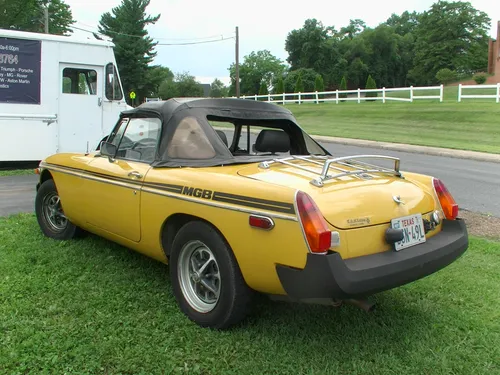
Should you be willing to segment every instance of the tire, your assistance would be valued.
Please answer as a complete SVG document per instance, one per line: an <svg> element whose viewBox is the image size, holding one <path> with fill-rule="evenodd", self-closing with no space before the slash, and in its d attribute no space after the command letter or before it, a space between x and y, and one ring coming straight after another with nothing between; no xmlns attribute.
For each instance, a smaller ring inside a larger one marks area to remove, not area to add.
<svg viewBox="0 0 500 375"><path fill-rule="evenodd" d="M219 233L209 224L199 221L193 221L184 225L175 236L169 260L170 275L173 292L181 310L188 318L202 327L218 329L226 329L242 321L249 312L253 296L253 292L246 284L231 249ZM206 263L206 267L201 266Z"/></svg>
<svg viewBox="0 0 500 375"><path fill-rule="evenodd" d="M77 236L81 233L80 229L69 221L64 215L56 187L54 182L51 178L41 184L36 195L35 202L35 211L38 223L44 235L57 240L68 240Z"/></svg>

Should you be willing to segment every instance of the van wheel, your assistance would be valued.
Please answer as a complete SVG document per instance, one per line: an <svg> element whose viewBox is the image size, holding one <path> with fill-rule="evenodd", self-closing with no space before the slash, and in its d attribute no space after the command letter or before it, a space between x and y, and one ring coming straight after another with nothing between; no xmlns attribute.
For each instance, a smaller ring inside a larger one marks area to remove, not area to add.
<svg viewBox="0 0 500 375"><path fill-rule="evenodd" d="M246 316L249 310L253 292L245 283L238 265L230 248L218 232L212 226L200 221L194 221L186 224L180 229L174 239L169 261L170 276L174 294L181 310L190 319L203 327L225 329L243 320Z"/></svg>
<svg viewBox="0 0 500 375"><path fill-rule="evenodd" d="M54 182L51 178L42 183L36 195L35 202L35 211L38 223L44 235L51 238L59 240L68 240L80 234L80 229L69 221L64 214L59 196Z"/></svg>

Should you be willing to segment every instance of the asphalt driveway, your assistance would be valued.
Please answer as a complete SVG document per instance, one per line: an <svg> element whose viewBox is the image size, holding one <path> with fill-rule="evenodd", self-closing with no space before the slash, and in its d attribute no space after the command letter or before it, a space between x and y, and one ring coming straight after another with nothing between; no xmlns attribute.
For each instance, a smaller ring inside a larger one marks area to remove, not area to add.
<svg viewBox="0 0 500 375"><path fill-rule="evenodd" d="M7 216L13 214L28 212L34 212L35 188L39 175L32 174L34 175L18 176L8 176L0 177L0 216Z"/></svg>

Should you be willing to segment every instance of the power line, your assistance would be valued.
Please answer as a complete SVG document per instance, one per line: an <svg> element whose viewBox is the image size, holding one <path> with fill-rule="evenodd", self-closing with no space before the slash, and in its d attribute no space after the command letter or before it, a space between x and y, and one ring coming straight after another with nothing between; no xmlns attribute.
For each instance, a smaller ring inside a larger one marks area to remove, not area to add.
<svg viewBox="0 0 500 375"><path fill-rule="evenodd" d="M222 37L221 39L212 40L195 42L177 43L157 43L157 45L164 46L176 46L187 45L202 44L209 43L218 42L231 39L235 39L235 37L225 37L227 38Z"/></svg>
<svg viewBox="0 0 500 375"><path fill-rule="evenodd" d="M208 42L212 42L214 38L221 38L221 40L231 39L231 37L224 38L223 34L214 35L205 37L187 38L158 38L150 36L153 40L176 40L183 41L181 40L190 41L197 41L197 40L201 41L207 39L213 39ZM143 36L130 34L108 30L108 32L113 34L131 37L139 38L143 38ZM84 31L88 32L97 33L101 35L106 35L98 31L93 31L81 28L75 27L77 26L72 26L73 28ZM85 25L92 28L96 28L95 27L81 23L82 22L77 22L78 24ZM185 42L178 45L190 44L194 43L188 43ZM175 44L160 44L163 45L177 45ZM231 34L233 33L228 33Z"/></svg>

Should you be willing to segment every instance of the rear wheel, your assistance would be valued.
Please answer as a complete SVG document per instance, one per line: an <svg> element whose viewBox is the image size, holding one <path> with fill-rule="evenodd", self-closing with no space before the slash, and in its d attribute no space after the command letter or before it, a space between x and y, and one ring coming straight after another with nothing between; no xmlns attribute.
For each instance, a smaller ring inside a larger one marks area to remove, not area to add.
<svg viewBox="0 0 500 375"><path fill-rule="evenodd" d="M35 201L35 211L39 225L43 233L48 237L59 240L67 240L72 238L79 234L79 228L70 222L64 214L59 196L54 182L51 178L42 183L38 190Z"/></svg>
<svg viewBox="0 0 500 375"><path fill-rule="evenodd" d="M173 241L171 255L169 260L171 281L174 293L181 310L193 321L203 327L225 329L243 320L248 313L253 292L246 284L237 263L231 250L225 241L215 229L208 224L198 221L188 223L181 228Z"/></svg>

